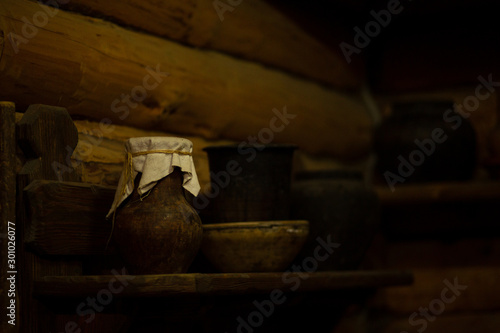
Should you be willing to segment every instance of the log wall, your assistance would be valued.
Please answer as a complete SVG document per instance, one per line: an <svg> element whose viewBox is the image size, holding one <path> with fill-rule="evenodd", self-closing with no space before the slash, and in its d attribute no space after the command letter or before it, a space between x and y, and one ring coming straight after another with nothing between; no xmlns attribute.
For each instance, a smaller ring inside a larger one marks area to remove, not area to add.
<svg viewBox="0 0 500 333"><path fill-rule="evenodd" d="M364 74L361 68L346 65L345 59L338 48L334 47L335 43L326 45L303 29L294 21L268 2L259 0L247 1L236 1L231 5L223 1L183 0L163 0L161 8L152 0L136 0L124 2L89 0L72 0L61 8L96 17L103 17L107 20L113 22L187 45L210 50L215 50L280 69L303 77L310 78L341 89L358 89L364 81ZM339 26L338 34L332 34L332 39L339 43L342 37L342 30Z"/></svg>
<svg viewBox="0 0 500 333"><path fill-rule="evenodd" d="M147 34L130 31L108 22L60 10L41 27L30 26L22 18L35 18L45 13L39 4L27 1L4 0L0 5L0 31L5 37L0 62L0 98L13 101L20 108L37 103L67 107L69 114L82 116L96 120L109 119L114 123L212 139L248 140L248 136L257 136L262 129L269 128L272 119L285 108L288 113L297 117L282 118L287 129L273 131L273 142L295 143L309 153L324 154L344 159L361 158L370 150L372 122L366 112L366 107L357 93L347 93L327 88L315 82L296 78L288 73L267 68L259 63L244 61L216 52L199 50Z"/></svg>
<svg viewBox="0 0 500 333"><path fill-rule="evenodd" d="M441 32L438 37L442 44L427 44L435 32L427 31L419 36L394 34L397 38L370 50L379 50L383 56L369 71L377 92L374 105L362 98L361 90L365 80L364 71L347 65L334 45L326 45L300 27L280 10L264 1L243 1L220 18L211 1L193 0L167 0L160 9L154 0L133 0L125 2L88 0L73 0L56 9L40 5L34 0L1 0L0 9L0 99L15 102L19 112L29 105L41 103L66 107L72 116L79 134L79 142L74 154L67 159L67 166L85 182L104 185L116 185L122 169L124 142L132 136L183 136L194 142L194 160L202 188L207 189L209 182L207 156L202 150L205 146L247 141L270 126L270 121L285 109L292 116L283 130L274 132L272 142L299 144L294 165L296 169L321 169L347 167L365 171L370 166L371 136L374 123L368 109L387 116L394 101L406 99L450 99L459 104L475 92L478 75L498 74L498 65L490 66L497 54L492 43L487 43L490 33L471 43L464 44L460 34L449 40L450 31ZM433 321L427 323L426 332L473 332L496 333L500 324L500 304L498 284L500 238L472 217L451 212L452 221L438 219L448 214L440 212L439 216L428 216L426 226L433 224L460 227L462 231L478 223L484 231L481 236L471 235L451 239L434 235L429 238L391 239L383 232L377 235L364 263L364 268L410 269L415 275L415 285L381 291L364 307L351 309L335 332L413 332L421 326L412 325L408 317L441 296L444 279L455 279L469 287ZM490 157L488 137L500 119L497 93L493 93L470 117L478 138L479 164ZM464 45L487 48L464 63L459 57ZM489 182L489 175L480 167L475 180ZM411 218L402 213L394 223L402 225ZM345 31L339 30L332 40L340 42ZM44 13L50 19L32 23ZM407 213L421 211L413 206ZM480 61L485 52L488 62Z"/></svg>

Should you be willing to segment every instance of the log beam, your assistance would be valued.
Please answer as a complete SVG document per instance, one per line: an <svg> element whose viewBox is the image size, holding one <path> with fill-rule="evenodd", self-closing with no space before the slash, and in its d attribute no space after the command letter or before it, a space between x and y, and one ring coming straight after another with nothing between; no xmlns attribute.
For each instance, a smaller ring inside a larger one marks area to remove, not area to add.
<svg viewBox="0 0 500 333"><path fill-rule="evenodd" d="M365 105L358 96L344 93L264 67L258 64L239 60L214 52L202 51L149 35L130 31L107 22L61 11L49 18L43 28L39 27L29 35L23 17L33 20L37 13L44 13L44 6L25 0L4 0L0 5L0 32L6 41L0 59L0 97L15 102L20 108L39 103L65 107L71 115L79 115L117 124L126 124L140 128L155 129L187 135L197 135L211 139L223 138L239 141L248 140L249 136L258 137L262 130L273 126L272 141L298 144L301 149L312 153L323 153L337 158L352 159L364 156L370 149L372 124L365 110ZM296 118L285 118L285 110Z"/></svg>
<svg viewBox="0 0 500 333"><path fill-rule="evenodd" d="M196 47L214 50L257 62L340 88L359 88L363 81L362 69L349 65L337 46L341 41L341 36L346 34L340 26L337 33L329 33L329 37L337 41L328 46L303 29L289 17L270 3L261 0L241 1L235 6L231 6L224 1L226 9L215 9L217 1L195 0L172 0L162 1L160 5L153 0L110 1L88 0L73 0L65 4L62 8L95 17L103 17L122 26L131 27L158 36Z"/></svg>

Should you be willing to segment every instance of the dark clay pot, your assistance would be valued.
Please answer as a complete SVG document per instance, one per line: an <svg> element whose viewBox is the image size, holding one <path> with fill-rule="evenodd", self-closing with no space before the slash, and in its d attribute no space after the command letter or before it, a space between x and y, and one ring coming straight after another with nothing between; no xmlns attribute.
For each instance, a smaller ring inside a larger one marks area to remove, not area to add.
<svg viewBox="0 0 500 333"><path fill-rule="evenodd" d="M290 191L293 153L297 146L291 145L269 144L267 145L239 145L213 146L204 148L208 156L211 179L211 185L209 217L211 223L280 220L289 220Z"/></svg>
<svg viewBox="0 0 500 333"><path fill-rule="evenodd" d="M129 270L133 274L158 274L181 273L187 272L201 245L203 232L200 218L197 213L185 199L182 185L183 175L179 168L175 167L173 172L159 181L149 194L141 200L136 190L141 173L138 174L135 180L135 190L131 195L118 209L115 217L113 239Z"/></svg>
<svg viewBox="0 0 500 333"><path fill-rule="evenodd" d="M361 173L339 170L327 170L314 172L304 172L297 174L292 186L292 206L291 211L292 219L307 219L310 224L310 233L305 245L295 261L299 265L307 258L314 258L315 250L319 245L318 236L327 243L329 237L331 242L341 244L325 260L321 261L315 258L318 265L318 270L346 270L358 268L378 228L379 220L379 202L378 197L372 189L366 186ZM327 252L323 251L322 256Z"/></svg>
<svg viewBox="0 0 500 333"><path fill-rule="evenodd" d="M446 101L424 101L416 102L395 103L393 107L393 113L376 129L374 137L374 148L378 158L376 169L376 176L380 179L385 179L389 172L400 177L405 182L445 181L462 180L472 179L476 166L476 137L475 132L469 121L453 111L453 103Z"/></svg>

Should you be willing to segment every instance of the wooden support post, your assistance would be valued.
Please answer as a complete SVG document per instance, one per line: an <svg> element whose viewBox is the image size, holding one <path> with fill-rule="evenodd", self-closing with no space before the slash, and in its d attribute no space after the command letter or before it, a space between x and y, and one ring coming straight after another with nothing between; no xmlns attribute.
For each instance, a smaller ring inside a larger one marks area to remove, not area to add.
<svg viewBox="0 0 500 333"><path fill-rule="evenodd" d="M32 297L32 283L34 279L48 275L80 275L82 271L80 262L74 261L61 261L41 258L29 251L23 246L29 229L30 221L26 213L24 188L33 180L43 179L75 181L79 179L74 171L61 172L53 166L65 165L67 155L71 156L78 139L78 133L67 111L63 108L40 105L31 105L17 125L17 140L24 152L27 161L18 174L17 181L17 218L19 278L18 285L20 289L19 316L20 332L50 332L50 326L51 312L40 302Z"/></svg>
<svg viewBox="0 0 500 333"><path fill-rule="evenodd" d="M6 307L10 306L12 298L15 302L16 311L14 320L15 326L7 322L13 320L5 315L0 321L0 332L18 332L19 324L18 318L19 312L18 300L16 296L12 297L12 293L9 289L11 284L7 279L7 271L16 271L18 262L16 259L14 263L9 261L9 246L14 245L10 242L14 241L16 251L21 245L9 236L9 232L12 228L17 229L15 225L16 221L15 211L16 195L15 158L16 145L15 138L15 107L14 103L6 102L0 102L0 242L1 246L0 251L0 300L3 314L5 311ZM15 280L16 291L16 295L19 295L19 283ZM17 278L19 274L13 274Z"/></svg>

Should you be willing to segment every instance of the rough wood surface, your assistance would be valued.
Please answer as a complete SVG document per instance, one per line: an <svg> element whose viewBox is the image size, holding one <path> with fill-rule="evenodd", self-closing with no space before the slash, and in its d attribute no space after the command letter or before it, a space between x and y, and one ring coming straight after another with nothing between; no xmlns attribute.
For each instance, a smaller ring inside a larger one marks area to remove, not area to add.
<svg viewBox="0 0 500 333"><path fill-rule="evenodd" d="M80 174L83 182L104 185L116 186L123 168L124 154L124 145L126 140L132 137L153 136L179 136L169 132L145 130L126 126L115 125L113 131L105 132L101 131L98 122L86 120L74 120L75 125L79 133L79 142L72 157L71 166ZM334 158L322 156L313 156L299 148L294 154L294 171L305 170L348 168L362 170L367 167L364 160L355 163L345 164ZM209 140L196 136L181 136L193 142L193 158L202 191L209 190L210 174L208 163L208 157L203 148L212 145L222 145L236 143L238 141L222 140Z"/></svg>
<svg viewBox="0 0 500 333"><path fill-rule="evenodd" d="M76 172L56 173L52 166L54 162L64 164L68 153L66 148L69 147L70 156L77 143L78 134L69 115L65 109L43 105L31 105L16 126L16 135L18 143L23 149L26 161L17 175L16 213L18 229L18 244L22 245L29 233L29 226L26 208L26 199L23 189L35 179L47 179L78 180ZM29 251L23 246L17 246L18 254L20 299L18 308L19 314L19 329L22 333L26 331L35 332L46 332L50 330L50 322L53 317L49 310L42 304L32 298L32 280L37 277L48 275L72 275L81 274L82 270L80 262L73 260L67 260L63 262L61 260L41 258Z"/></svg>
<svg viewBox="0 0 500 333"><path fill-rule="evenodd" d="M444 332L465 333L475 332L488 333L497 333L500 326L500 312L496 311L479 312L475 312L456 314L447 314L446 309L443 314L435 317L434 322L426 321L425 333L440 333ZM422 321L417 324L411 325L408 319L409 315L403 318L399 317L399 318L382 325L381 329L377 332L385 333L402 332L415 332L419 329L423 329L424 325ZM422 320L421 316L416 320ZM418 309L412 310L417 311Z"/></svg>
<svg viewBox="0 0 500 333"><path fill-rule="evenodd" d="M375 189L383 205L389 206L406 204L407 205L412 205L449 202L476 202L500 200L500 182L496 181L471 181L467 182L456 182L424 184L403 185L399 187L393 192L387 187L381 186L376 186Z"/></svg>
<svg viewBox="0 0 500 333"><path fill-rule="evenodd" d="M230 10L223 12L222 21L214 7L215 1L197 0L171 0L160 2L149 0L145 1L137 0L122 2L117 1L73 0L61 7L95 17L103 17L126 27L130 27L196 47L220 51L277 68L342 88L358 88L362 82L361 73L357 74L352 65L347 63L339 49L331 46L339 44L342 33L335 34L329 31L333 40L336 35L339 42L326 45L300 27L293 19L288 17L275 6L264 1L257 0L249 1L237 1L238 6L229 6Z"/></svg>
<svg viewBox="0 0 500 333"><path fill-rule="evenodd" d="M111 232L111 221L105 218L113 201L116 188L80 183L39 180L33 182L25 188L29 201L30 217L29 232L26 238L25 243L35 250L40 255L92 255L105 253L106 244Z"/></svg>
<svg viewBox="0 0 500 333"><path fill-rule="evenodd" d="M10 283L7 279L7 271L17 271L15 264L19 263L14 259L14 266L12 269L8 264L8 246L12 241L17 245L15 235L13 240L8 238L9 226L16 231L16 216L15 212L16 204L16 176L15 172L16 158L15 115L15 104L8 102L0 102L0 242L1 246L0 251L0 265L1 269L0 276L0 300L2 305L6 306L10 304L11 297L8 297L10 287ZM3 332L17 332L17 326L8 325L8 321L12 318L5 317L1 319L0 330ZM19 290L16 290L16 297L12 298L18 302ZM16 304L17 311L19 311L18 305ZM14 225L8 223L10 222L14 223ZM19 320L16 318L16 324Z"/></svg>
<svg viewBox="0 0 500 333"><path fill-rule="evenodd" d="M411 270L414 275L415 280L413 286L403 287L397 287L378 291L378 301L374 305L385 309L393 313L407 314L409 315L421 307L428 307L430 302L434 299L442 299L442 290L446 288L451 289L444 283L445 279L453 285L458 285L466 287L464 290L460 289L454 294L456 297L454 301L446 304L446 309L447 313L467 311L485 311L497 309L500 303L500 288L498 285L498 277L500 273L500 267L477 266L479 267L465 267L423 268L412 268ZM448 292L445 296L450 297L454 295Z"/></svg>
<svg viewBox="0 0 500 333"><path fill-rule="evenodd" d="M25 155L27 160L20 172L20 174L27 177L31 180L38 179L54 179L72 181L78 181L79 177L74 170L68 170L63 167L71 156L78 141L78 133L74 125L72 120L64 108L39 104L35 104L30 106L19 123L17 130L18 142Z"/></svg>
<svg viewBox="0 0 500 333"><path fill-rule="evenodd" d="M436 269L463 267L472 267L476 266L489 267L495 267L498 263L498 257L500 257L500 237L473 237L447 240L433 239L408 240L403 242L399 241L389 242L378 234L374 239L372 246L365 257L365 262L371 262L370 267L406 269L410 270L415 269Z"/></svg>
<svg viewBox="0 0 500 333"><path fill-rule="evenodd" d="M125 154L125 150L124 146L127 139L134 137L155 136L179 136L172 133L160 131L152 131L135 128L128 126L115 125L113 131L105 132L101 131L98 122L85 120L75 120L74 122L79 134L79 141L74 153L70 164L81 176L83 182L104 185L116 186L122 171ZM208 145L228 144L234 142L226 140L209 141L200 137L194 136L181 136L193 142L193 159L202 189L207 187L210 181L207 155L202 149Z"/></svg>
<svg viewBox="0 0 500 333"><path fill-rule="evenodd" d="M227 295L268 293L275 289L280 289L284 292L290 291L298 282L299 287L292 290L309 291L325 291L349 289L366 289L411 284L413 278L411 273L403 271L348 271L344 272L314 272L308 273L308 279L301 279L299 273L290 273L286 277L294 282L283 280L284 273L267 273L195 274L143 275L134 276L128 281L129 285L119 296L148 297L159 297L179 295L205 294L214 295ZM114 276L49 276L38 279L35 283L35 294L41 296L49 296L78 297L95 293L108 287L109 282Z"/></svg>
<svg viewBox="0 0 500 333"><path fill-rule="evenodd" d="M217 53L190 48L164 39L127 30L98 19L92 19L60 10L43 28L38 28L36 35L24 42L11 44L13 34L23 37L23 17L32 18L37 12L44 11L38 4L24 0L3 0L0 6L0 29L6 38L0 61L0 98L7 96L22 107L34 102L66 107L71 115L81 115L99 120L109 119L115 124L130 124L136 127L161 130L186 135L196 135L211 139L222 138L238 141L260 136L264 142L272 136L272 141L298 144L304 151L325 154L344 159L363 157L370 149L372 123L357 93L343 93L306 80L247 61L243 61ZM276 113L282 114L285 106L289 115L297 115L281 122ZM277 130L269 135L271 126ZM135 96L137 103L129 96Z"/></svg>
<svg viewBox="0 0 500 333"><path fill-rule="evenodd" d="M478 238L469 237L457 239L429 240L387 242L374 246L366 257L373 264L369 266L381 269L402 269L412 271L415 279L413 285L406 287L399 287L378 290L371 302L367 313L370 319L365 322L365 326L375 328L377 332L415 332L422 327L422 316L418 314L421 309L429 309L431 302L434 309L440 309L438 304L442 297L443 290L449 287L444 284L445 279L454 284L455 277L459 285L468 287L464 290L459 290L460 294L454 301L445 304L444 312L435 316L429 312L436 319L428 322L427 332L484 332L493 333L498 331L498 316L500 290L498 286L500 245L500 238ZM416 320L420 320L418 324L410 324L409 317L417 312ZM445 297L453 296L448 290Z"/></svg>

